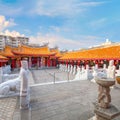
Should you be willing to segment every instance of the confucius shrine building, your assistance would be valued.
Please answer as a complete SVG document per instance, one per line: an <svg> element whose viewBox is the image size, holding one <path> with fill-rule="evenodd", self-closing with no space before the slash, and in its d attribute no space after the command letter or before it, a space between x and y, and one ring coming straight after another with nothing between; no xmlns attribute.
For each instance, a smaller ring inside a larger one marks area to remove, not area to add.
<svg viewBox="0 0 120 120"><path fill-rule="evenodd" d="M58 60L61 56L60 52L59 52L58 48L54 48L50 49L48 46L48 44L45 44L41 46L31 45L29 45L29 39L25 37L15 37L5 36L1 35L0 38L0 66L8 65L12 65L11 66L12 69L16 68L20 68L21 65L20 64L21 59L26 58L27 58L28 62L29 69L30 68L37 68L52 67L56 67L57 63L58 65Z"/></svg>
<svg viewBox="0 0 120 120"><path fill-rule="evenodd" d="M87 49L83 49L74 51L69 51L63 54L61 58L59 58L59 62L62 64L66 64L66 65L70 64L74 66L75 65L80 66L84 66L89 65L91 67L95 65L96 64L98 64L98 67L101 68L102 68L105 63L107 67L108 65L110 60L114 60L114 64L118 70L120 63L120 43L113 43L107 39L106 42L100 45L95 46Z"/></svg>
<svg viewBox="0 0 120 120"><path fill-rule="evenodd" d="M91 67L95 65L96 64L98 64L99 68L102 68L105 63L107 67L110 60L114 60L114 65L115 63L116 68L118 68L120 64L120 43L113 43L107 39L106 42L98 46L91 47L91 48L76 50L72 51L60 52L58 48L50 48L49 49L48 44L45 44L40 46L34 45L30 45L29 42L29 38L25 37L12 37L8 36L0 35L0 66L10 65L12 69L19 68L21 67L20 62L23 58L27 58L29 68L37 68L35 69L42 68L46 68L55 67L59 65L59 64L63 64L67 65L69 64L73 66L84 66L88 65Z"/></svg>

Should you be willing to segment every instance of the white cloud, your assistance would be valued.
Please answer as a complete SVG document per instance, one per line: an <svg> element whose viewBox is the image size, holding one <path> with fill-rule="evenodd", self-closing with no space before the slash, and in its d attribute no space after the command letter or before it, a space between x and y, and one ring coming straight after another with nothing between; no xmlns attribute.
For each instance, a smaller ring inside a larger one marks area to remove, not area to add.
<svg viewBox="0 0 120 120"><path fill-rule="evenodd" d="M5 16L0 15L0 34L5 35L16 37L19 36L24 36L24 34L20 34L20 33L14 30L13 31L9 31L8 28L16 25L16 24L13 19L6 20Z"/></svg>
<svg viewBox="0 0 120 120"><path fill-rule="evenodd" d="M66 0L38 0L36 3L35 7L32 9L31 13L40 15L51 16L64 15L64 16L68 15L66 16L71 16L82 13L88 9L88 8L97 6L102 4L105 2L91 2L93 1L87 2L81 2L78 0L72 0L66 1L68 0L64 1Z"/></svg>
<svg viewBox="0 0 120 120"><path fill-rule="evenodd" d="M106 24L107 20L106 18L100 18L102 19L95 20L89 23L91 27L93 27L95 29L100 28Z"/></svg>
<svg viewBox="0 0 120 120"><path fill-rule="evenodd" d="M0 15L0 32L1 32L7 28L13 26L17 25L16 24L13 19L6 20L5 16Z"/></svg>
<svg viewBox="0 0 120 120"><path fill-rule="evenodd" d="M1 3L0 4L0 14L7 15L5 16L17 15L22 12L22 7L18 7L14 6L12 7L5 5Z"/></svg>
<svg viewBox="0 0 120 120"><path fill-rule="evenodd" d="M26 35L22 34L18 33L20 32L14 31L4 30L6 31L0 33L3 35L15 37L21 36L24 37Z"/></svg>
<svg viewBox="0 0 120 120"><path fill-rule="evenodd" d="M48 43L49 41L49 46L52 47L58 46L60 49L77 49L84 48L98 44L100 44L100 42L99 42L101 38L100 37L92 36L79 36L79 40L74 40L65 38L60 36L49 34L44 35L40 33L35 37L36 36L31 36L30 39L30 43L34 44L38 43L36 44L42 45L44 43Z"/></svg>
<svg viewBox="0 0 120 120"><path fill-rule="evenodd" d="M93 1L89 2L82 2L79 4L78 5L78 6L89 7L93 7L106 3L104 2L96 2Z"/></svg>
<svg viewBox="0 0 120 120"><path fill-rule="evenodd" d="M51 26L48 28L52 31L59 32L61 31L61 28L56 26Z"/></svg>

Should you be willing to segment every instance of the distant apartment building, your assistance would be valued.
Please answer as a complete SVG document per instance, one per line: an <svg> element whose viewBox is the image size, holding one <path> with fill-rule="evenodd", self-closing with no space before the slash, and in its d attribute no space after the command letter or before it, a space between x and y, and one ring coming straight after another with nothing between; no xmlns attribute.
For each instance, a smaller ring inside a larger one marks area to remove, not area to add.
<svg viewBox="0 0 120 120"><path fill-rule="evenodd" d="M18 47L20 45L25 44L23 45L28 45L29 41L29 38L25 37L14 37L2 35L0 35L0 50L3 50L4 49L6 45L8 45L12 47Z"/></svg>
<svg viewBox="0 0 120 120"><path fill-rule="evenodd" d="M0 36L0 50L3 50L5 47L6 41L5 40L5 36L1 35Z"/></svg>

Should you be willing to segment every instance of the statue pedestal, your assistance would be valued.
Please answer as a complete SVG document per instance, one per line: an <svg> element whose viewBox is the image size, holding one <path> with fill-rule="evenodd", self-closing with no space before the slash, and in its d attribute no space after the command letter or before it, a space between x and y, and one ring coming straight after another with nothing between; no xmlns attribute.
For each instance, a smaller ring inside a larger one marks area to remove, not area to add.
<svg viewBox="0 0 120 120"><path fill-rule="evenodd" d="M88 120L111 120L115 118L120 115L120 111L115 107L116 106L110 105L109 109L107 109L99 107L100 106L96 103L94 103L95 108L94 109L95 116Z"/></svg>
<svg viewBox="0 0 120 120"><path fill-rule="evenodd" d="M111 100L110 90L110 86L113 86L115 84L115 80L114 79L106 78L96 78L96 80L95 78L96 82L99 86L98 92L99 91L98 97L98 101L95 103L94 104L95 108L94 106L94 110L95 116L92 118L88 120L111 120L115 118L119 115L120 115L120 111L114 106L110 104Z"/></svg>

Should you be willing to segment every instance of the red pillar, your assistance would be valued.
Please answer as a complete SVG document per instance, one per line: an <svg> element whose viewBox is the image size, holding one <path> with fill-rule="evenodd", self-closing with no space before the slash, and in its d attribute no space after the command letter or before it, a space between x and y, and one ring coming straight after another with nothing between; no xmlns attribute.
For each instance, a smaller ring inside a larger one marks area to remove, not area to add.
<svg viewBox="0 0 120 120"><path fill-rule="evenodd" d="M41 56L39 59L39 67L41 67Z"/></svg>
<svg viewBox="0 0 120 120"><path fill-rule="evenodd" d="M50 58L48 58L47 65L49 68L50 66Z"/></svg>
<svg viewBox="0 0 120 120"><path fill-rule="evenodd" d="M15 60L12 60L11 67L11 68L15 68L16 67L15 64Z"/></svg>
<svg viewBox="0 0 120 120"><path fill-rule="evenodd" d="M47 66L47 58L45 58L45 66Z"/></svg>
<svg viewBox="0 0 120 120"><path fill-rule="evenodd" d="M66 64L68 68L68 61L66 61Z"/></svg>

